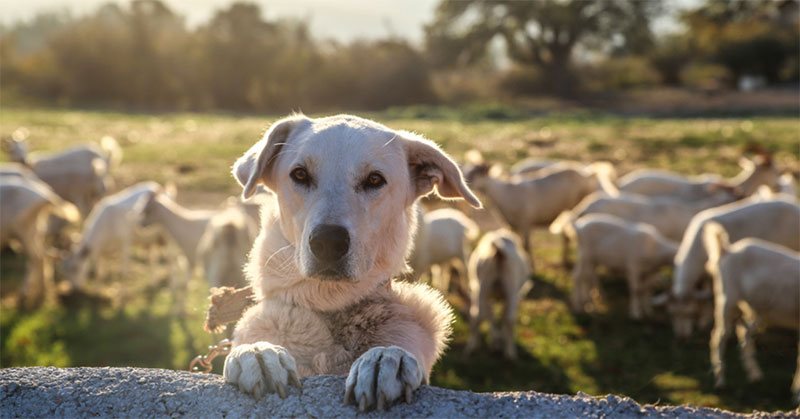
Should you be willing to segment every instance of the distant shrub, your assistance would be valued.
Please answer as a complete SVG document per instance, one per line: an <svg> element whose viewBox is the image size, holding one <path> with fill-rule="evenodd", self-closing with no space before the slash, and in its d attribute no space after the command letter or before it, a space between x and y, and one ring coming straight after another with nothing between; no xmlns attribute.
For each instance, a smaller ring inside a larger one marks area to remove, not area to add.
<svg viewBox="0 0 800 419"><path fill-rule="evenodd" d="M657 72L646 59L639 57L624 57L622 58L611 58L590 66L584 67L580 73L584 81L586 88L595 91L620 90L636 88L657 86L660 82L661 78Z"/></svg>
<svg viewBox="0 0 800 419"><path fill-rule="evenodd" d="M512 96L526 96L542 94L546 93L550 91L546 79L537 67L519 65L512 68L501 76L499 83L500 90Z"/></svg>
<svg viewBox="0 0 800 419"><path fill-rule="evenodd" d="M704 90L716 90L730 83L732 79L730 72L724 66L712 64L695 63L686 67L681 73L681 81L683 85L692 88Z"/></svg>

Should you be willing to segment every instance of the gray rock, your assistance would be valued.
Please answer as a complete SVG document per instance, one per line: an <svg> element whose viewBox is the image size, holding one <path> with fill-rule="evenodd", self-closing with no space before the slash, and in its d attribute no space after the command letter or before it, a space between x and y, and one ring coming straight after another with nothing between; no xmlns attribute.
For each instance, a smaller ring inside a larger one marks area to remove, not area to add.
<svg viewBox="0 0 800 419"><path fill-rule="evenodd" d="M546 394L535 392L476 393L425 386L415 392L413 404L395 404L386 412L371 412L360 415L354 407L343 405L344 381L343 377L321 376L303 379L303 392L295 390L284 401L274 394L257 401L239 391L235 386L225 384L221 376L159 369L124 368L35 368L12 368L0 370L0 417L135 417L139 418L166 417L330 417L433 417L442 418L465 417L499 418L518 417L530 418L545 417L704 417L723 418L744 416L716 409L641 405L628 398L616 396L592 397L581 393L575 396ZM769 416L760 412L757 416Z"/></svg>

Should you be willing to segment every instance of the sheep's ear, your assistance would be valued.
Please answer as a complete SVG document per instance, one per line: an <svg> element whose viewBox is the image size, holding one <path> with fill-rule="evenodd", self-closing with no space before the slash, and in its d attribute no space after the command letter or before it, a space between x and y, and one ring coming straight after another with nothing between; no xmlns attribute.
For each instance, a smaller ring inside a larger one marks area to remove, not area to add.
<svg viewBox="0 0 800 419"><path fill-rule="evenodd" d="M242 196L245 200L254 194L259 184L263 184L268 188L274 190L274 186L271 180L270 172L281 149L292 133L300 124L310 122L308 118L300 114L296 114L274 123L267 131L261 140L254 145L234 163L232 173L243 188Z"/></svg>
<svg viewBox="0 0 800 419"><path fill-rule="evenodd" d="M465 183L464 178L457 164L448 156L433 142L414 134L401 131L408 162L412 188L416 197L426 195L435 189L438 195L443 198L462 198L475 208L481 208L482 204Z"/></svg>

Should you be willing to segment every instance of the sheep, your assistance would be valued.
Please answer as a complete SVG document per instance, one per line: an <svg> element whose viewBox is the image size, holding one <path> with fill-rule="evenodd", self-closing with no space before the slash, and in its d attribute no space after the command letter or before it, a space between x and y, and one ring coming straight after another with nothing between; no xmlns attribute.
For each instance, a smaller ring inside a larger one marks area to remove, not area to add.
<svg viewBox="0 0 800 419"><path fill-rule="evenodd" d="M110 175L111 168L119 163L121 159L121 150L117 142L111 137L103 137L100 147L91 144L73 147L58 153L38 156L28 156L27 147L24 140L12 137L4 140L3 145L11 160L28 167L41 179L46 183L61 197L77 206L83 216L87 215L95 203L101 199L112 187Z"/></svg>
<svg viewBox="0 0 800 419"><path fill-rule="evenodd" d="M176 297L175 308L176 314L180 314L184 307L186 289L198 266L198 246L212 218L219 213L219 210L193 210L181 206L167 195L162 193L158 195L148 203L145 209L142 224L146 226L156 224L161 226L173 240L184 257L178 261L180 265L184 265L183 275L173 275L170 286Z"/></svg>
<svg viewBox="0 0 800 419"><path fill-rule="evenodd" d="M530 233L533 228L546 226L553 222L562 212L571 209L589 194L600 189L605 190L610 194L616 194L616 189L613 185L615 171L612 165L606 162L598 162L584 167L573 165L559 165L551 169L543 170L532 177L514 177L510 179L502 179L495 173L490 173L489 167L482 164L469 167L465 176L473 188L481 192L492 202L511 229L521 237L524 249L531 255ZM568 263L568 243L565 236L562 245L562 262Z"/></svg>
<svg viewBox="0 0 800 419"><path fill-rule="evenodd" d="M703 227L710 222L718 223L724 227L731 240L740 240L746 238L759 238L795 250L800 250L800 209L800 205L787 199L779 198L765 201L754 197L742 201L711 209L698 213L692 220L682 240L675 258L671 292L663 298L671 299L673 328L677 336L685 338L692 334L693 311L691 307L697 296L696 292L706 272L705 265L708 259L708 254L702 242Z"/></svg>
<svg viewBox="0 0 800 419"><path fill-rule="evenodd" d="M502 345L504 356L508 359L516 359L517 353L514 341L514 328L516 321L519 302L531 289L532 283L529 279L530 271L527 261L527 256L521 249L518 236L507 230L503 229L487 233L479 242L469 261L469 284L471 299L469 314L469 337L465 349L466 354L472 353L477 347L480 341L479 326L485 320L491 320L489 339L493 346ZM492 298L500 300L503 306L502 317L499 321L499 331L492 307Z"/></svg>
<svg viewBox="0 0 800 419"><path fill-rule="evenodd" d="M743 170L736 176L730 179L723 179L715 175L707 175L687 178L679 174L656 170L636 170L619 179L619 191L626 193L631 193L654 197L671 197L685 201L704 200L716 194L719 186L733 188L744 196L753 195L760 185L766 185L772 189L777 188L779 172L768 154L760 154L753 159L743 158L739 162Z"/></svg>
<svg viewBox="0 0 800 419"><path fill-rule="evenodd" d="M237 288L245 286L243 270L247 255L257 234L257 227L241 207L233 205L214 215L203 233L197 246L197 256L210 287L218 287L227 286Z"/></svg>
<svg viewBox="0 0 800 419"><path fill-rule="evenodd" d="M628 221L644 223L654 226L662 235L671 240L680 241L687 227L695 214L706 209L715 207L735 201L740 197L727 191L700 201L685 202L667 198L651 198L629 194L622 194L616 197L598 193L587 196L584 200L573 209L562 214L550 225L550 232L557 235L563 231L563 226L573 220L589 214L603 213L613 215Z"/></svg>
<svg viewBox="0 0 800 419"><path fill-rule="evenodd" d="M466 265L469 252L469 244L477 238L480 231L476 223L461 212L450 208L443 208L425 214L419 209L418 216L418 232L415 238L413 251L408 260L416 279L426 272L434 265L439 265L440 269L438 288L446 292L449 288L449 276L451 266L458 270L461 281L466 279ZM434 281L433 274L431 280Z"/></svg>
<svg viewBox="0 0 800 419"><path fill-rule="evenodd" d="M580 163L574 161L562 160L540 159L527 159L513 165L510 169L511 175L524 176L528 176L539 172L546 169L551 169L560 165L580 165Z"/></svg>
<svg viewBox="0 0 800 419"><path fill-rule="evenodd" d="M565 225L565 233L577 243L578 257L573 272L572 306L577 311L582 312L586 304L590 299L589 292L597 281L595 271L598 266L604 266L613 272L622 272L626 275L630 296L630 317L637 320L642 318L643 312L649 314L650 308L649 304L652 284L658 279L659 269L672 263L679 244L666 238L650 225L642 223L629 222L611 215L601 214L592 214L579 218L576 222Z"/></svg>
<svg viewBox="0 0 800 419"><path fill-rule="evenodd" d="M25 277L20 295L24 306L33 307L44 301L50 293L52 282L52 258L48 251L45 241L46 222L50 215L57 215L71 222L78 222L80 218L79 210L71 204L63 200L45 184L34 178L10 176L1 176L0 181L0 246L8 245L13 241L18 242L27 259Z"/></svg>
<svg viewBox="0 0 800 419"><path fill-rule="evenodd" d="M120 268L117 273L121 278L120 284L125 285L124 279L128 272L130 253L133 237L140 224L144 210L152 199L163 190L156 182L143 182L122 190L101 200L92 210L86 220L81 240L71 254L62 264L64 273L75 288L82 288L85 284L89 267L94 266L98 272L98 277L106 276L100 272L104 265L101 261L111 252L118 249L121 254Z"/></svg>
<svg viewBox="0 0 800 419"><path fill-rule="evenodd" d="M708 256L707 268L713 279L715 307L714 327L710 339L710 358L716 386L721 388L725 383L725 355L727 339L735 326L741 349L741 360L749 381L759 381L763 374L756 360L753 338L757 322L796 330L800 329L800 253L760 239L746 238L732 244L724 226L710 220L703 228L703 240ZM800 353L792 387L792 392L796 402L800 404Z"/></svg>

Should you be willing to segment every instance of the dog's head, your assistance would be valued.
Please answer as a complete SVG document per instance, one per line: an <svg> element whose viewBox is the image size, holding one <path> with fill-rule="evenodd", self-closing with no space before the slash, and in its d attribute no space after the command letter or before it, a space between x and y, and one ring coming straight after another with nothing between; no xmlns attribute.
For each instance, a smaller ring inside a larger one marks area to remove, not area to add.
<svg viewBox="0 0 800 419"><path fill-rule="evenodd" d="M432 142L412 133L392 130L380 124L353 116L343 115L314 119L301 115L293 115L272 125L262 139L237 160L233 168L234 175L244 189L244 198L251 196L261 184L277 194L281 232L293 247L298 270L303 277L328 281L356 281L362 278L386 277L401 271L414 217L412 208L419 197L435 191L444 198L463 198L477 208L481 204L467 186L457 165Z"/></svg>

